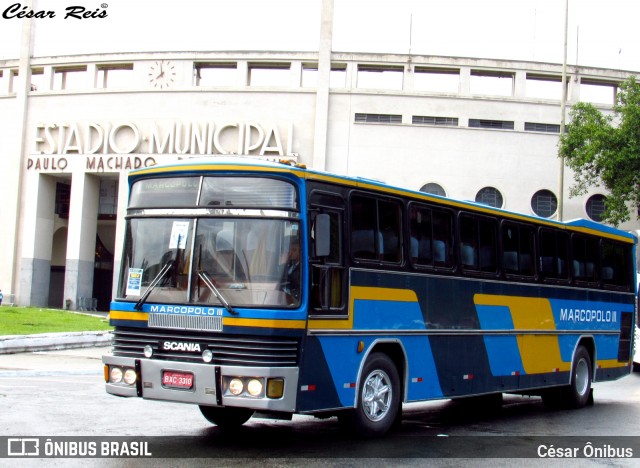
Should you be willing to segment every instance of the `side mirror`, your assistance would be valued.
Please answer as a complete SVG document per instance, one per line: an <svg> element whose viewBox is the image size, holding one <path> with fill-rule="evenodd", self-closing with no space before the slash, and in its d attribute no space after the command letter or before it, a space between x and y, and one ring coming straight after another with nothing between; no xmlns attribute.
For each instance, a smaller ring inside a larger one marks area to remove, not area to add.
<svg viewBox="0 0 640 468"><path fill-rule="evenodd" d="M331 220L329 214L318 214L315 219L314 238L315 236L315 257L325 257L330 255L331 251L330 247L331 227Z"/></svg>

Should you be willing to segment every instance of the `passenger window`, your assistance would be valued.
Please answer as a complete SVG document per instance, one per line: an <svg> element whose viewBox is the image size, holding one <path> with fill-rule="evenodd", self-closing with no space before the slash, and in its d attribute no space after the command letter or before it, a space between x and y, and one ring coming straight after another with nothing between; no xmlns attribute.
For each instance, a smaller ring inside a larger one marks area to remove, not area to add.
<svg viewBox="0 0 640 468"><path fill-rule="evenodd" d="M464 271L494 273L497 271L496 253L497 245L497 228L495 220L488 218L463 214L460 218L460 260L461 266Z"/></svg>
<svg viewBox="0 0 640 468"><path fill-rule="evenodd" d="M401 207L398 202L382 200L367 196L354 195L351 199L351 251L354 258L361 260L370 260L395 263L400 263L402 259L401 230Z"/></svg>
<svg viewBox="0 0 640 468"><path fill-rule="evenodd" d="M629 251L630 247L614 242L603 240L601 244L601 261L600 278L605 286L628 289L630 282L630 275L629 273L630 267L625 260L629 257Z"/></svg>
<svg viewBox="0 0 640 468"><path fill-rule="evenodd" d="M523 225L505 222L502 229L503 269L505 274L529 277L533 277L535 273L534 264L534 240L535 238L533 229Z"/></svg>
<svg viewBox="0 0 640 468"><path fill-rule="evenodd" d="M574 281L581 282L595 283L597 279L598 251L599 252L597 239L581 235L574 234L572 238L572 270Z"/></svg>
<svg viewBox="0 0 640 468"><path fill-rule="evenodd" d="M414 266L423 267L430 267L451 268L453 264L451 252L452 240L452 225L453 219L451 213L447 211L434 209L416 204L412 204L409 209L410 225L410 244L409 248L410 260Z"/></svg>
<svg viewBox="0 0 640 468"><path fill-rule="evenodd" d="M559 280L568 280L568 236L566 233L553 231L543 228L540 232L540 271L544 279Z"/></svg>

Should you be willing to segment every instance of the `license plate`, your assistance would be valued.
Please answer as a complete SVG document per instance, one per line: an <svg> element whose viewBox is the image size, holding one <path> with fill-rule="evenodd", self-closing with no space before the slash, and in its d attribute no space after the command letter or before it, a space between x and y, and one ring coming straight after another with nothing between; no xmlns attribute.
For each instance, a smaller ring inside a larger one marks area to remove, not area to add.
<svg viewBox="0 0 640 468"><path fill-rule="evenodd" d="M162 376L162 384L163 386L172 388L189 389L193 388L194 382L194 378L193 374L189 373L170 371L163 371Z"/></svg>

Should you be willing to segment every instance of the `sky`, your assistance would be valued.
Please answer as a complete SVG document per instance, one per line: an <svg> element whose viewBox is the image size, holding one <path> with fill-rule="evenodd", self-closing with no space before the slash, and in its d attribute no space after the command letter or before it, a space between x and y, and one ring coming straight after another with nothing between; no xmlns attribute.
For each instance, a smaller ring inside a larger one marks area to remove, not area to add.
<svg viewBox="0 0 640 468"><path fill-rule="evenodd" d="M54 11L55 18L35 19L34 57L88 53L251 50L317 51L319 41L321 0L104 0L35 0L34 10ZM333 50L337 52L368 52L450 56L562 63L563 57L565 0L334 0ZM569 0L568 64L634 71L640 71L640 38L635 25L640 17L640 0ZM25 7L28 1L0 0L0 60L19 58L22 19L5 17L2 13L15 3ZM106 12L106 18L64 19L66 7L81 5L90 13Z"/></svg>

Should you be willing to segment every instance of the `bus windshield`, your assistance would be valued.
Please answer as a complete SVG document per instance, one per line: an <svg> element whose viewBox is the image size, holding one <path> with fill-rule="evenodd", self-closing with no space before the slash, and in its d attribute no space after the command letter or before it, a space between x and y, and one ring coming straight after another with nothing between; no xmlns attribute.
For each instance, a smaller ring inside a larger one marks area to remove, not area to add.
<svg viewBox="0 0 640 468"><path fill-rule="evenodd" d="M277 219L203 218L198 220L175 218L133 218L128 221L125 243L125 266L121 280L120 295L124 299L148 302L207 304L247 307L273 306L280 307L297 307L300 302L300 252L299 225L297 221Z"/></svg>

